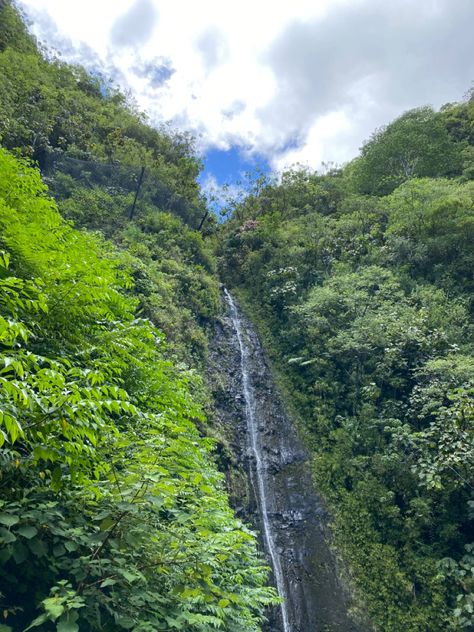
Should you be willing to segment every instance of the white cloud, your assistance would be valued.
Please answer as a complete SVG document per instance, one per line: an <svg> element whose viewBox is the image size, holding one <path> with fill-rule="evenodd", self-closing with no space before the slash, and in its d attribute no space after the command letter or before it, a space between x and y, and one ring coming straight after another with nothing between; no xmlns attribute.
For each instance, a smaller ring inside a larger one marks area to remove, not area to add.
<svg viewBox="0 0 474 632"><path fill-rule="evenodd" d="M152 34L158 14L155 6L153 0L137 0L129 9L126 13L120 16L115 22L111 31L111 42L118 47L127 46L141 46L148 41Z"/></svg>
<svg viewBox="0 0 474 632"><path fill-rule="evenodd" d="M343 163L351 152L353 140L351 136L352 128L351 122L345 111L341 110L331 112L316 119L309 129L301 146L289 150L273 158L273 165L277 171L283 170L285 166L298 163L305 166L313 167L327 161L328 155L335 163Z"/></svg>
<svg viewBox="0 0 474 632"><path fill-rule="evenodd" d="M61 0L23 0L21 4L33 20L34 33L62 51L65 59L72 59L114 75L119 84L132 90L141 108L157 123L168 120L198 134L201 150L213 146L225 149L234 144L265 155L276 169L298 160L317 168L322 161L342 162L352 158L372 130L408 108L430 103L436 106L460 98L474 77L474 40L470 31L474 20L474 3L470 0L389 0L297 0L276 2L267 0L231 2L203 0L197 4L186 0L87 0L69 4Z"/></svg>

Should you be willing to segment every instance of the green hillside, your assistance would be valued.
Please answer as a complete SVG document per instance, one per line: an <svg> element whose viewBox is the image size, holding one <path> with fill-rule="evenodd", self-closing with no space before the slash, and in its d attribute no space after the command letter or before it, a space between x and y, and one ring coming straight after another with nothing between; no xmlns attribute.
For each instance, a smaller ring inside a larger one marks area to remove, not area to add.
<svg viewBox="0 0 474 632"><path fill-rule="evenodd" d="M219 258L225 279L240 292L260 329L291 404L301 420L312 453L315 482L327 499L334 517L337 542L373 620L380 630L430 632L461 629L472 626L474 606L474 545L472 541L474 449L473 271L474 267L474 98L444 107L439 113L427 108L410 111L374 134L363 147L360 156L343 168L323 174L302 170L285 172L280 181L269 181L237 208L224 230L225 240Z"/></svg>
<svg viewBox="0 0 474 632"><path fill-rule="evenodd" d="M190 134L152 125L131 100L110 83L39 48L12 2L0 0L0 613L0 632L187 631L260 632L268 605L279 603L254 533L236 517L229 503L217 447L230 449L215 422L210 391L205 379L209 338L221 314L220 281L233 290L257 327L284 397L310 452L315 484L328 505L338 555L359 608L380 632L457 632L474 626L474 358L474 300L474 95L435 111L429 107L410 110L371 136L352 163L320 173L300 168L258 181L258 186L230 209L228 221L219 225L197 183L202 164Z"/></svg>
<svg viewBox="0 0 474 632"><path fill-rule="evenodd" d="M214 442L209 438L204 410L209 398L200 375L206 353L208 324L218 312L218 284L213 256L201 233L212 231L212 221L197 232L206 209L195 180L201 166L188 136L152 129L119 92L103 87L83 70L43 58L11 5L2 2L0 16L0 266L0 560L1 632L35 629L71 632L78 630L260 630L264 607L275 599L273 590L265 587L268 571L256 549L255 536L233 516L213 454ZM147 172L132 221L130 214L142 166ZM43 169L49 189L33 164Z"/></svg>

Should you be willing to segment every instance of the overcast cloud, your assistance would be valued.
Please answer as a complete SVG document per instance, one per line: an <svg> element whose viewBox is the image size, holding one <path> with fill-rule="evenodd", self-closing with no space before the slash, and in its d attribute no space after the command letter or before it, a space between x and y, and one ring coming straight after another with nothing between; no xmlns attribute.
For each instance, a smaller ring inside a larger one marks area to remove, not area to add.
<svg viewBox="0 0 474 632"><path fill-rule="evenodd" d="M198 4L183 0L84 0L79 4L53 0L25 0L21 3L32 20L34 32L62 52L63 57L113 76L123 87L131 89L140 105L156 123L168 120L197 133L202 151L210 147L225 149L234 146L265 155L276 169L298 161L317 168L322 161L344 162L352 158L372 131L409 108L430 104L435 107L462 98L474 80L474 0L295 0L291 2L202 0Z"/></svg>
<svg viewBox="0 0 474 632"><path fill-rule="evenodd" d="M110 34L110 39L112 46L135 46L139 47L148 41L154 30L158 14L156 6L152 0L136 0L127 11L116 20L113 25Z"/></svg>

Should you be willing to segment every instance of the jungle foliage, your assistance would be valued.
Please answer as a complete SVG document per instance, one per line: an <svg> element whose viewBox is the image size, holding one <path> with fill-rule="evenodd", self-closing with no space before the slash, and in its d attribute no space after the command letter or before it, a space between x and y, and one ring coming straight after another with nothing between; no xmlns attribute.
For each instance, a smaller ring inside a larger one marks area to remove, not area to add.
<svg viewBox="0 0 474 632"><path fill-rule="evenodd" d="M89 75L83 68L71 66L57 59L49 52L41 53L26 30L16 10L8 1L2 8L0 27L0 141L3 147L32 160L38 165L64 217L73 220L76 226L100 232L134 255L134 278L142 315L150 318L173 342L174 353L195 361L203 361L206 348L205 326L218 312L218 289L213 258L203 238L214 231L216 223L212 215L206 215L206 201L201 194L196 179L202 165L195 153L193 140L188 134L176 132L166 127L155 129L149 125L145 115L139 112L133 102L103 78ZM140 186L137 203L133 206L143 168L144 173Z"/></svg>
<svg viewBox="0 0 474 632"><path fill-rule="evenodd" d="M259 631L265 605L276 600L266 585L267 571L256 551L254 536L232 515L214 459L203 409L208 397L199 373L206 361L207 328L220 310L215 258L207 238L218 230L195 181L201 167L189 135L152 127L129 99L104 79L67 65L36 45L11 2L0 0L0 181L0 580L1 632L32 629L63 632L128 630ZM323 174L291 169L278 181L262 182L235 210L220 232L219 260L224 278L239 292L259 322L269 350L305 426L316 482L331 507L337 541L372 621L383 632L452 632L472 628L474 607L474 547L472 542L474 441L473 285L474 251L474 98L435 110L414 109L372 135L353 162Z"/></svg>
<svg viewBox="0 0 474 632"><path fill-rule="evenodd" d="M266 605L276 602L274 590L267 587L268 569L257 551L255 535L233 515L214 456L214 442L206 436L207 421L203 412L208 396L199 372L206 357L207 327L219 310L215 261L204 236L214 228L211 220L198 232L206 207L195 180L201 166L188 136L151 128L120 93L79 69L41 55L10 2L0 1L0 220L0 584L1 632L36 630L65 632L133 630L260 631ZM132 218L131 210L142 166L147 174Z"/></svg>
<svg viewBox="0 0 474 632"><path fill-rule="evenodd" d="M352 163L321 174L302 169L287 171L279 181L268 181L238 206L226 226L220 256L223 275L245 301L258 322L275 365L282 372L290 398L303 423L313 457L316 485L326 496L334 517L336 537L374 625L385 632L432 632L472 628L474 621L474 577L472 532L474 513L474 370L473 353L474 188L472 162L474 147L474 100L468 97L464 102L446 105L439 113L427 107L410 111L373 135Z"/></svg>

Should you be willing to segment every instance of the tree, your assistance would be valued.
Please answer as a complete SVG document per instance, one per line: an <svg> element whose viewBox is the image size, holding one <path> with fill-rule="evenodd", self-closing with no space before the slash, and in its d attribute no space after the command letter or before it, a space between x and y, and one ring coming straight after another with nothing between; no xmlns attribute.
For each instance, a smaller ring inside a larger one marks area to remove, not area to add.
<svg viewBox="0 0 474 632"><path fill-rule="evenodd" d="M356 189L361 193L375 195L387 195L403 182L413 177L436 177L460 174L462 162L459 153L460 149L450 136L443 121L443 117L427 106L409 111L385 127L375 132L369 141L365 143L361 150L361 156L353 163L353 179Z"/></svg>

